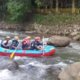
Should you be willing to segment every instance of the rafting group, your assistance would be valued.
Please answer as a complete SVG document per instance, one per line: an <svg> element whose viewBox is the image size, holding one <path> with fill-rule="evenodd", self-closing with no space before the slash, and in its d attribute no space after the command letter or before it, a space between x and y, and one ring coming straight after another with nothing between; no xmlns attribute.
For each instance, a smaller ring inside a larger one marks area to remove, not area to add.
<svg viewBox="0 0 80 80"><path fill-rule="evenodd" d="M40 37L36 36L38 37L35 37L32 41L31 38L32 37L28 36L25 38L20 42L19 40L19 36L14 36L13 40L12 38L11 40L10 36L6 36L6 38L5 39L1 41L1 47L8 49L16 50L14 49L18 48L17 49L21 48L23 50L35 50L33 49L39 50L43 50L43 42L42 42ZM19 46L19 44L20 44L20 45Z"/></svg>

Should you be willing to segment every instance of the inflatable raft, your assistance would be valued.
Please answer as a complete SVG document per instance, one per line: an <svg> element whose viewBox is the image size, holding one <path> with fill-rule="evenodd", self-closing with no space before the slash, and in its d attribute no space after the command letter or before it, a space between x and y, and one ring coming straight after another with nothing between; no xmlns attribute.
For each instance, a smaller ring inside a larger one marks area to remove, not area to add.
<svg viewBox="0 0 80 80"><path fill-rule="evenodd" d="M44 50L15 50L17 51L13 50L7 49L0 47L0 56L10 56L11 53L15 52L15 56L22 56L35 57L48 56L50 56L54 54L55 52L55 47L53 46L46 45L44 48Z"/></svg>

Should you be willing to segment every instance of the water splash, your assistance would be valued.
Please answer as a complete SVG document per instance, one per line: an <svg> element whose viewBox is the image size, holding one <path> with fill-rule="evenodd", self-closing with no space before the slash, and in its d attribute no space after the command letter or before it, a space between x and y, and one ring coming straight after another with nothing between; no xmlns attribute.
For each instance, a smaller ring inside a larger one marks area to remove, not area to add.
<svg viewBox="0 0 80 80"><path fill-rule="evenodd" d="M12 74L12 72L7 69L3 69L5 70L0 70L0 80L11 80Z"/></svg>
<svg viewBox="0 0 80 80"><path fill-rule="evenodd" d="M61 67L61 69L67 66L69 64L67 64L62 60L62 56L60 55L67 55L65 54L69 55L70 58L69 60L67 57L68 61L66 62L69 62L71 58L72 56L73 58L73 54L71 53L76 53L76 56L78 52L79 54L80 50L79 51L80 47L80 44L72 44L72 45L71 49L70 47L61 48L59 49L58 47L57 51L56 55L55 55L51 57L42 58L36 59L36 58L20 57L15 57L14 60L15 61L19 64L20 69L13 71L8 70L7 67L6 66L9 61L8 58L4 57L0 57L0 67L3 66L5 66L6 68L7 69L0 68L3 70L0 70L0 80L54 80L52 79L57 80L57 76L56 75L60 72L58 72ZM4 36L12 34L10 35L13 36L18 34L20 33L16 32L14 33L10 32L0 31L1 34L4 34L2 35L0 35L0 36L4 37ZM69 53L70 54L72 55L70 57ZM73 62L71 59L71 63ZM20 34L23 35L21 32ZM57 54L58 53L60 54Z"/></svg>

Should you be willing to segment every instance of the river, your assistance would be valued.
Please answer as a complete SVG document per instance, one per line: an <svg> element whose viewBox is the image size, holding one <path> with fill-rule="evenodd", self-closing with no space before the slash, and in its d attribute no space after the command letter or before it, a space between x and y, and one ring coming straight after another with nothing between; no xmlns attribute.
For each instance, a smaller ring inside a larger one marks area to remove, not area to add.
<svg viewBox="0 0 80 80"><path fill-rule="evenodd" d="M0 57L0 80L58 80L58 78L57 77L60 70L61 69L62 69L68 65L78 61L80 61L80 43L74 42L73 41L70 45L72 46L70 47L71 46L67 47L61 48L56 47L56 51L55 55L48 57L35 58L27 57L15 57L14 60L15 61L18 63L19 67L19 69L12 71L7 68L7 63L10 61L8 57ZM12 37L15 35L20 35L20 38L26 37L26 34L23 34L23 32L14 32L4 31L0 31L0 38L3 39L6 35L10 35ZM4 67L6 68L3 68Z"/></svg>

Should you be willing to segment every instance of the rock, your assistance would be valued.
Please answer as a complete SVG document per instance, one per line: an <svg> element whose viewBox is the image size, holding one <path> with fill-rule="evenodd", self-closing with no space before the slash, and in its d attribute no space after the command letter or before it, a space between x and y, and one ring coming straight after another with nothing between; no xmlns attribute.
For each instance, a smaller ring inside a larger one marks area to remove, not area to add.
<svg viewBox="0 0 80 80"><path fill-rule="evenodd" d="M78 41L80 40L80 35L77 35L73 37L73 40Z"/></svg>
<svg viewBox="0 0 80 80"><path fill-rule="evenodd" d="M71 36L73 40L78 41L80 40L80 32L79 31L75 31L71 33L70 36Z"/></svg>
<svg viewBox="0 0 80 80"><path fill-rule="evenodd" d="M78 34L77 30L76 32L72 32L70 35L70 36L74 36L78 35Z"/></svg>
<svg viewBox="0 0 80 80"><path fill-rule="evenodd" d="M53 45L59 47L63 47L68 46L71 40L70 38L62 36L53 36L49 38L48 43L49 45Z"/></svg>
<svg viewBox="0 0 80 80"><path fill-rule="evenodd" d="M19 69L19 66L17 62L9 60L2 60L0 63L0 70L5 69L14 70L12 71Z"/></svg>
<svg viewBox="0 0 80 80"><path fill-rule="evenodd" d="M37 32L35 31L25 31L26 34L35 34Z"/></svg>
<svg viewBox="0 0 80 80"><path fill-rule="evenodd" d="M61 71L61 69L57 67L52 67L54 66L47 68L46 71L46 75L45 73L46 79L44 80L58 80L58 76ZM50 76L52 75L52 77L50 79L49 76Z"/></svg>
<svg viewBox="0 0 80 80"><path fill-rule="evenodd" d="M60 80L80 80L80 62L76 62L76 63L70 65L66 68L61 71L58 77L59 77Z"/></svg>
<svg viewBox="0 0 80 80"><path fill-rule="evenodd" d="M8 62L8 69L12 71L19 69L19 66L17 62L13 61L12 60L9 64Z"/></svg>

